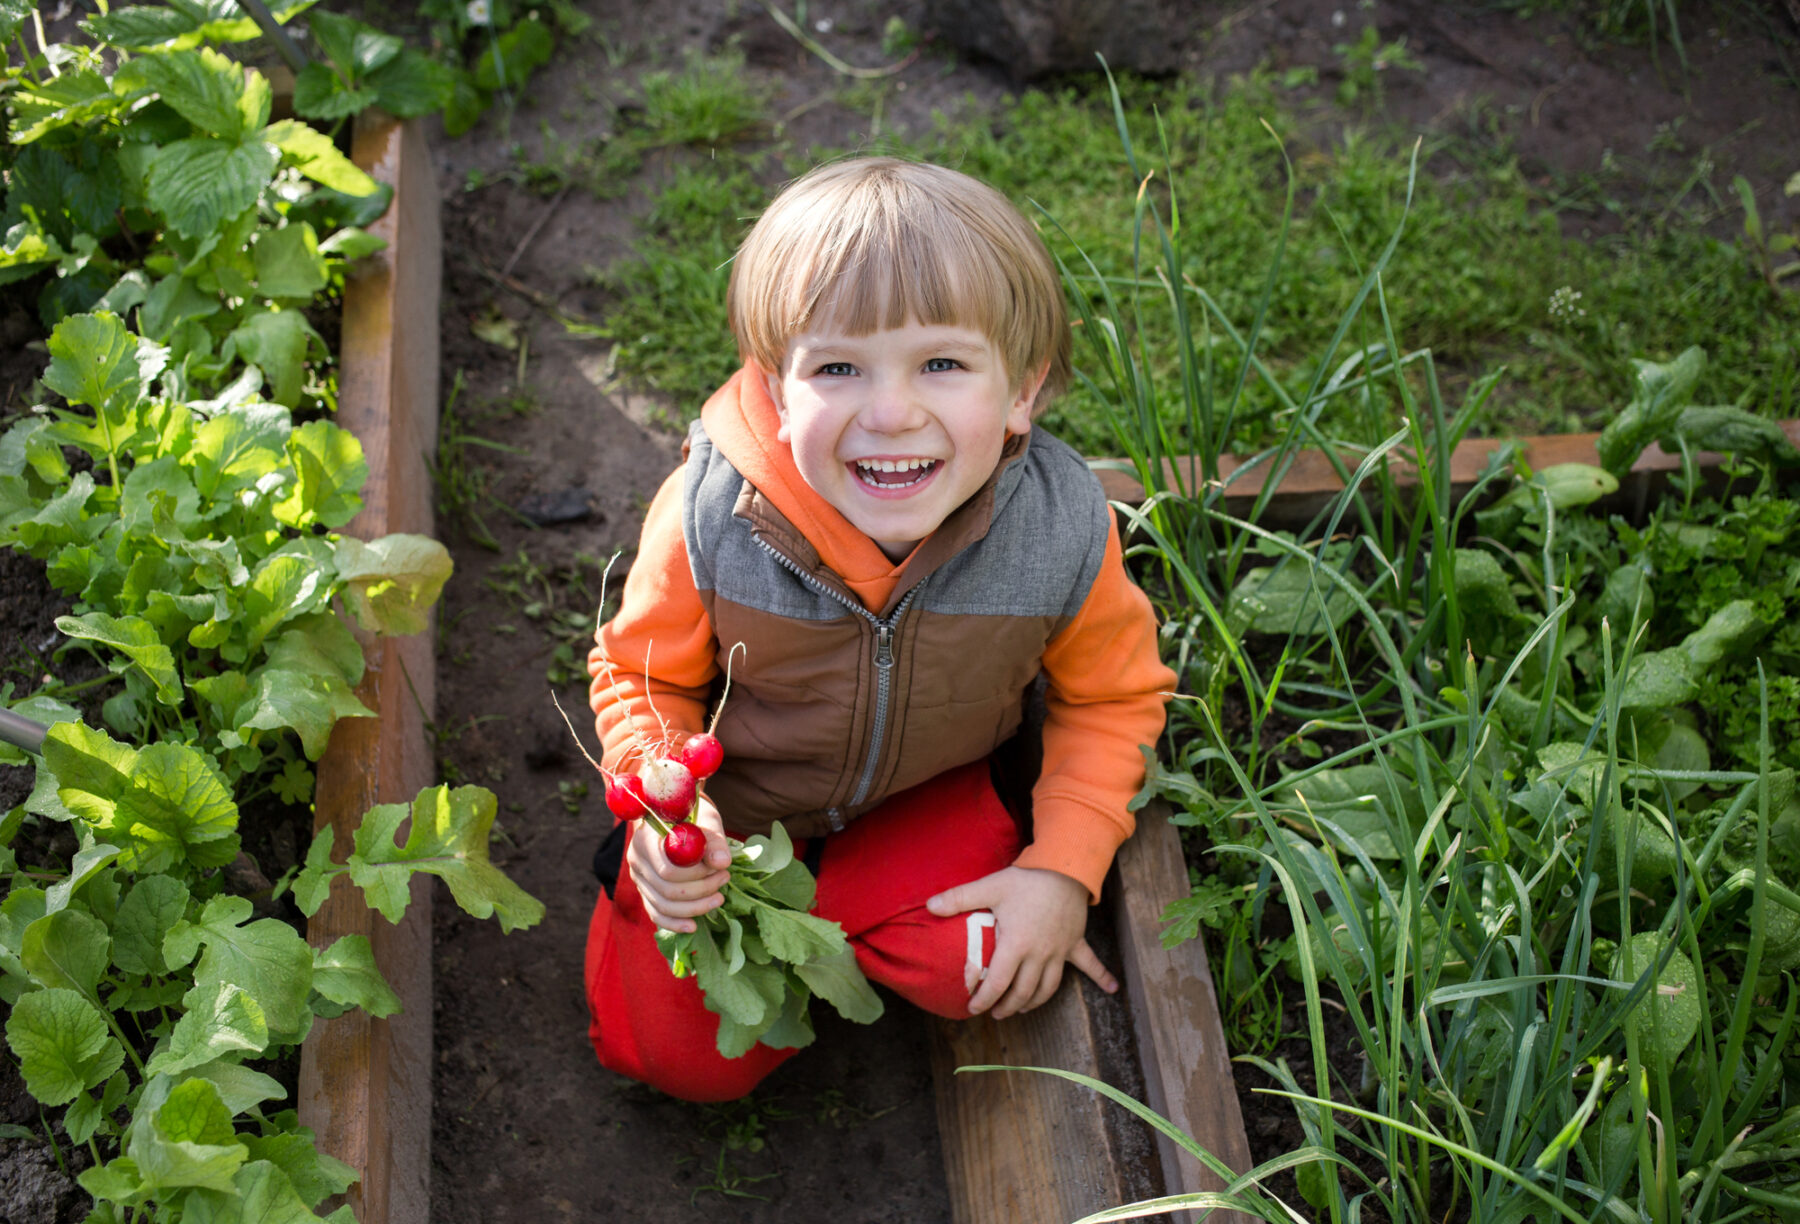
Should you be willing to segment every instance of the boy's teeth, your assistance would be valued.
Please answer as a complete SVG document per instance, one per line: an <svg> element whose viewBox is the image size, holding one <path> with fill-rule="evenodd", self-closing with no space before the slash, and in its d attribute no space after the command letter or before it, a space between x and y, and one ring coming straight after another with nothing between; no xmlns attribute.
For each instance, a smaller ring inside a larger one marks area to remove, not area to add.
<svg viewBox="0 0 1800 1224"><path fill-rule="evenodd" d="M856 468L869 483L896 488L909 487L922 481L935 468L937 460L914 458L899 460L855 460Z"/></svg>

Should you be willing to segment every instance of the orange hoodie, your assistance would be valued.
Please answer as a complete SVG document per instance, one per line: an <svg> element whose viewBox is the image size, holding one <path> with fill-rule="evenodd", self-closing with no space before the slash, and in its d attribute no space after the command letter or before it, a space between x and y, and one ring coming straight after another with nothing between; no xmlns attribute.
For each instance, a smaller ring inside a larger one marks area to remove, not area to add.
<svg viewBox="0 0 1800 1224"><path fill-rule="evenodd" d="M1042 659L1048 683L1043 770L1033 793L1034 842L1017 859L1018 866L1056 870L1082 882L1096 900L1107 868L1136 821L1125 805L1141 785L1145 767L1140 745L1153 744L1164 723L1164 703L1176 677L1158 658L1156 624L1148 600L1125 574L1116 523L1110 522L1105 561L1078 615L1051 642ZM594 680L589 694L609 770L631 760L646 741L678 741L706 726L708 695L717 676L717 643L693 582L682 528L683 474L680 468L665 481L649 508L638 553L625 584L619 613L602 630L588 663ZM741 370L704 406L701 419L713 444L807 539L867 609L880 611L906 579L909 566L929 553L929 538L897 565L804 482L786 445L777 439L778 415L761 380Z"/></svg>

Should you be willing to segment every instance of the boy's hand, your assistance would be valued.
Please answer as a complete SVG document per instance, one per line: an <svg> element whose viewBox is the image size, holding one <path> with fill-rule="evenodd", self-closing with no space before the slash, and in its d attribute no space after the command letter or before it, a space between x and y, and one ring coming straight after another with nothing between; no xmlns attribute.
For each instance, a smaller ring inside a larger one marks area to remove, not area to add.
<svg viewBox="0 0 1800 1224"><path fill-rule="evenodd" d="M1088 897L1087 886L1059 872L1013 866L929 898L927 910L940 918L986 908L995 916L995 945L984 982L971 982L970 1015L990 1010L996 1020L1030 1010L1049 1000L1060 983L1065 961L1073 964L1109 994L1119 989L1117 980L1101 963L1084 938Z"/></svg>
<svg viewBox="0 0 1800 1224"><path fill-rule="evenodd" d="M731 854L718 812L704 796L699 797L695 822L706 835L706 850L700 862L685 868L672 865L663 849L661 838L647 822L639 819L627 844L626 861L649 918L659 927L677 932L692 932L698 928L693 919L723 904L722 889L727 880Z"/></svg>

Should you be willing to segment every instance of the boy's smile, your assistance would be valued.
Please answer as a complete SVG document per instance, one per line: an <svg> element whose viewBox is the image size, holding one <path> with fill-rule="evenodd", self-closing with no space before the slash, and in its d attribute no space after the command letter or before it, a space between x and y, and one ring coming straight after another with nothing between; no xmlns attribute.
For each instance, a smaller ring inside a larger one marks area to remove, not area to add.
<svg viewBox="0 0 1800 1224"><path fill-rule="evenodd" d="M1043 372L1015 387L997 346L978 330L908 321L904 326L852 337L825 325L791 337L781 371L765 376L782 423L777 437L789 446L803 480L857 528L873 538L891 560L901 560L989 479L1008 435L1029 433L1031 410Z"/></svg>

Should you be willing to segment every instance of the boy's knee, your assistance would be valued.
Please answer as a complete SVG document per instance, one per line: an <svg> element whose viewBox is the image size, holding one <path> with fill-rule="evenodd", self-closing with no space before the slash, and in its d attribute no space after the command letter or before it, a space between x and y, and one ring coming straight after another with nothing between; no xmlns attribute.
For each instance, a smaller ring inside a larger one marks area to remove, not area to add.
<svg viewBox="0 0 1800 1224"><path fill-rule="evenodd" d="M904 917L882 925L853 940L858 961L867 976L895 991L912 1004L946 1019L967 1019L972 982L977 982L992 958L994 926L993 913L982 910L941 918L920 907Z"/></svg>
<svg viewBox="0 0 1800 1224"><path fill-rule="evenodd" d="M609 1070L644 1083L672 1097L694 1103L715 1103L739 1100L748 1095L793 1052L758 1047L738 1059L723 1059L708 1041L702 1057L689 1057L680 1051L646 1055L641 1061L622 1058L607 1045L604 1033L596 1033L594 1045L600 1062Z"/></svg>

